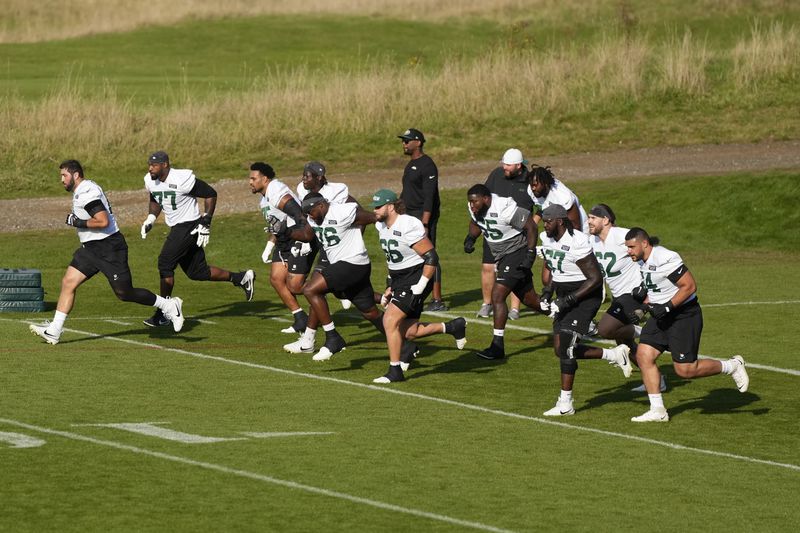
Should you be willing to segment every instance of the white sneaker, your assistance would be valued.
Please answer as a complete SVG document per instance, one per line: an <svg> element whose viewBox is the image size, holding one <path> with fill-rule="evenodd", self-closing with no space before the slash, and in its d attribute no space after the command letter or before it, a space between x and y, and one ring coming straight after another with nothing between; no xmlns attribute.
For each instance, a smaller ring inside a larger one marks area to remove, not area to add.
<svg viewBox="0 0 800 533"><path fill-rule="evenodd" d="M169 319L172 323L174 331L177 332L181 331L185 320L185 317L182 311L182 299L178 297L168 299L168 304L163 312L165 317Z"/></svg>
<svg viewBox="0 0 800 533"><path fill-rule="evenodd" d="M632 422L669 422L669 416L665 408L654 409L652 408L640 416L630 418Z"/></svg>
<svg viewBox="0 0 800 533"><path fill-rule="evenodd" d="M330 351L327 346L323 346L312 358L313 361L326 361L330 359L334 353ZM343 351L346 348L342 348Z"/></svg>
<svg viewBox="0 0 800 533"><path fill-rule="evenodd" d="M737 365L731 375L735 382L739 392L743 393L747 391L749 386L749 377L745 367L745 361L741 355L735 355L729 360Z"/></svg>
<svg viewBox="0 0 800 533"><path fill-rule="evenodd" d="M341 299L340 302L343 309L345 310L349 309L352 305L352 303L350 300L346 299Z"/></svg>
<svg viewBox="0 0 800 533"><path fill-rule="evenodd" d="M563 416L574 415L575 412L572 399L563 403L560 398L557 401L555 406L549 410L543 413L544 416Z"/></svg>
<svg viewBox="0 0 800 533"><path fill-rule="evenodd" d="M58 344L60 337L52 334L46 331L50 324L46 323L42 325L30 325L29 329L33 334L37 335L43 339L49 344L54 345Z"/></svg>
<svg viewBox="0 0 800 533"><path fill-rule="evenodd" d="M624 344L621 344L610 350L613 353L614 359L610 362L621 369L625 378L629 378L632 372L632 367L629 356L630 352L630 347Z"/></svg>
<svg viewBox="0 0 800 533"><path fill-rule="evenodd" d="M660 377L660 392L665 392L667 388L665 378L666 377L662 374ZM646 392L646 389L643 383L640 385L630 390L633 392Z"/></svg>
<svg viewBox="0 0 800 533"><path fill-rule="evenodd" d="M287 352L296 354L303 353L310 353L314 351L314 338L310 339L302 335L297 341L283 345L283 349Z"/></svg>
<svg viewBox="0 0 800 533"><path fill-rule="evenodd" d="M487 318L493 315L493 308L492 304L482 303L481 307L477 313L476 312L476 317L481 318Z"/></svg>
<svg viewBox="0 0 800 533"><path fill-rule="evenodd" d="M519 309L513 309L513 308L509 310L507 318L510 320L518 320L520 317L520 313Z"/></svg>
<svg viewBox="0 0 800 533"><path fill-rule="evenodd" d="M252 301L254 294L254 288L255 274L253 270L247 270L244 274L240 284L245 293L247 301Z"/></svg>

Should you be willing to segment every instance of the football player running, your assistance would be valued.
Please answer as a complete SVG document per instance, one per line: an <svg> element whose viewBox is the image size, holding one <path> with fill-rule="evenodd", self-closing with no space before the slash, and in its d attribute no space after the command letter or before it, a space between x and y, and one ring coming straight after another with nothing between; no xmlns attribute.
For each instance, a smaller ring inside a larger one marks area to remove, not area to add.
<svg viewBox="0 0 800 533"><path fill-rule="evenodd" d="M383 376L376 378L372 382L382 384L404 381L404 372L410 366L410 360L402 361L401 351L404 339L410 340L437 334L447 333L455 337L457 349L462 349L466 342L466 321L462 316L445 323L428 323L419 321L423 308L423 303L432 290L433 282L439 260L433 244L427 236L423 223L415 217L405 214L405 205L392 190L382 189L374 193L371 205L375 215L380 245L386 256L390 282L382 297L385 308L383 323L386 334L390 363L388 372Z"/></svg>

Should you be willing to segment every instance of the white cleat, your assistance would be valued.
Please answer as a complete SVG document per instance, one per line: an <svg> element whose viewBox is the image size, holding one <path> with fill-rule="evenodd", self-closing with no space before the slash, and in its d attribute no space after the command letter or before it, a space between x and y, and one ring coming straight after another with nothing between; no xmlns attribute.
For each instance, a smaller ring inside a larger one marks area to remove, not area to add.
<svg viewBox="0 0 800 533"><path fill-rule="evenodd" d="M314 351L314 341L306 339L305 337L301 336L297 341L283 345L283 349L287 352L295 354L306 353L310 353Z"/></svg>
<svg viewBox="0 0 800 533"><path fill-rule="evenodd" d="M171 321L175 332L180 332L184 324L185 317L182 311L182 299L178 297L168 299L168 306L163 312L165 317Z"/></svg>
<svg viewBox="0 0 800 533"><path fill-rule="evenodd" d="M49 344L54 345L58 344L60 337L52 334L47 331L47 327L50 325L48 323L41 325L30 325L29 330L34 334L40 337L45 340Z"/></svg>
<svg viewBox="0 0 800 533"><path fill-rule="evenodd" d="M348 299L341 299L340 301L341 305L344 310L348 310L352 305L352 302Z"/></svg>
<svg viewBox="0 0 800 533"><path fill-rule="evenodd" d="M624 344L621 344L610 350L614 354L614 359L610 362L621 369L625 378L631 377L632 367L629 355L630 353L630 347Z"/></svg>
<svg viewBox="0 0 800 533"><path fill-rule="evenodd" d="M749 386L749 376L745 367L745 361L741 355L734 355L730 361L737 365L736 366L731 375L735 382L739 392L743 393L747 391Z"/></svg>
<svg viewBox="0 0 800 533"><path fill-rule="evenodd" d="M667 387L666 385L665 376L662 374L660 377L660 384L659 388L662 393L666 391ZM646 392L646 389L643 383L640 385L630 390L633 392Z"/></svg>
<svg viewBox="0 0 800 533"><path fill-rule="evenodd" d="M559 397L557 401L555 406L549 410L543 413L544 416L565 416L574 415L575 412L572 400L564 402L562 402Z"/></svg>
<svg viewBox="0 0 800 533"><path fill-rule="evenodd" d="M254 294L254 288L255 274L253 270L247 270L244 274L240 284L245 293L247 301L252 301Z"/></svg>
<svg viewBox="0 0 800 533"><path fill-rule="evenodd" d="M330 350L327 346L323 346L312 358L313 361L326 361L330 359L334 353L330 351ZM343 351L346 348L342 348Z"/></svg>
<svg viewBox="0 0 800 533"><path fill-rule="evenodd" d="M665 408L654 409L652 408L640 416L632 417L630 421L637 422L669 422L669 416Z"/></svg>
<svg viewBox="0 0 800 533"><path fill-rule="evenodd" d="M293 334L291 333L298 334L303 333L298 331L294 329L294 326L290 326L288 327L283 329L282 328L281 333Z"/></svg>

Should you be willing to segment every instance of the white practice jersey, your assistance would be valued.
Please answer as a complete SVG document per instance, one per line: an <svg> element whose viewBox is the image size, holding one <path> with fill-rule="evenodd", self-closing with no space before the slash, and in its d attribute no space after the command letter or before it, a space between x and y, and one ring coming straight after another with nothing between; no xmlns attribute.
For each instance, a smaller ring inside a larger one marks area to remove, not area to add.
<svg viewBox="0 0 800 533"><path fill-rule="evenodd" d="M315 233L317 239L322 245L331 264L343 261L353 264L362 265L369 264L369 259L361 231L358 226L354 226L357 209L357 203L346 203L342 204L333 204L329 205L328 213L320 225L316 224L311 217L307 219Z"/></svg>
<svg viewBox="0 0 800 533"><path fill-rule="evenodd" d="M519 249L523 246L527 246L527 240L522 230L531 214L518 206L512 197L502 197L492 193L492 200L488 210L483 219L478 221L467 203L467 210L473 222L480 228L487 243L496 261L500 260L504 256Z"/></svg>
<svg viewBox="0 0 800 533"><path fill-rule="evenodd" d="M349 189L347 185L343 183L334 183L328 182L320 188L319 193L327 200L329 204L337 204L347 202L349 195ZM306 190L301 181L297 187L297 196L301 202L310 191Z"/></svg>
<svg viewBox="0 0 800 533"><path fill-rule="evenodd" d="M273 217L280 221L287 219L287 214L278 208L282 199L288 195L299 204L299 201L297 197L286 184L279 180L274 179L270 181L267 187L266 195L261 197L260 204L260 208L265 221L269 222L270 217ZM295 221L290 218L287 222L287 226L291 227L295 225Z"/></svg>
<svg viewBox="0 0 800 533"><path fill-rule="evenodd" d="M629 229L617 227L611 227L604 241L594 235L590 237L594 252L601 266L605 280L613 297L617 297L621 295L630 293L642 283L638 264L634 263L628 254L624 238Z"/></svg>
<svg viewBox="0 0 800 533"><path fill-rule="evenodd" d="M573 204L577 205L580 214L581 228L576 228L587 234L589 233L588 222L588 217L577 196L565 185L557 179L554 179L554 183L546 197L542 198L538 198L534 196L530 188L527 189L528 195L533 199L534 205L534 212L543 210L550 205L557 204L563 206L567 211L571 208Z"/></svg>
<svg viewBox="0 0 800 533"><path fill-rule="evenodd" d="M397 217L394 224L390 227L382 222L377 222L376 227L378 231L380 245L386 256L389 270L397 271L409 268L424 263L423 258L411 247L426 237L425 228L420 220L410 215L402 214Z"/></svg>
<svg viewBox="0 0 800 533"><path fill-rule="evenodd" d="M109 223L107 227L100 229L76 228L79 239L81 243L103 239L119 231L115 217L112 212L108 200L101 187L91 180L84 179L73 191L72 212L79 218L83 220L88 220L92 218L85 208L89 204L95 201L100 201L108 213Z"/></svg>
<svg viewBox="0 0 800 533"><path fill-rule="evenodd" d="M671 274L676 273L675 280L687 270L679 254L661 246L654 246L647 261L639 261L641 277L647 288L650 303L666 304L678 291L678 286L668 279ZM691 301L697 294L692 294L685 302Z"/></svg>
<svg viewBox="0 0 800 533"><path fill-rule="evenodd" d="M200 216L197 199L189 194L195 186L196 178L192 170L171 168L166 178L163 182L159 179L153 180L148 172L144 178L145 187L160 205L164 213L167 226L172 227L180 223L197 220Z"/></svg>
<svg viewBox="0 0 800 533"><path fill-rule="evenodd" d="M593 250L588 235L575 229L574 234L570 235L569 231L565 231L560 240L557 241L548 237L544 231L540 233L541 246L545 260L552 274L552 281L557 282L566 282L585 281L586 277L577 264L578 261L592 254Z"/></svg>

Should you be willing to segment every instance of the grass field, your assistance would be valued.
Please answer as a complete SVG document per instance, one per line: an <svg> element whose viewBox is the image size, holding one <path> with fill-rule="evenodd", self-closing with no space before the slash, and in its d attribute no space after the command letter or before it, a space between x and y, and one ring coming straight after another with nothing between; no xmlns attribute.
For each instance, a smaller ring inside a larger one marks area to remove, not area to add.
<svg viewBox="0 0 800 533"><path fill-rule="evenodd" d="M647 397L630 392L639 374L625 381L618 370L600 362L582 362L576 382L576 416L554 421L540 417L558 395L558 365L553 355L547 318L528 315L508 326L505 362L485 362L469 351L485 347L491 338L490 322L472 318L480 302L477 258L460 251L467 221L463 191L444 192L440 238L448 316L465 315L469 321L467 350L458 353L448 336L422 340L423 352L404 383L385 388L370 385L386 368L386 348L372 328L333 303L336 323L351 345L326 364L284 353L279 346L293 339L278 332L289 319L267 284L267 269L259 261L264 236L257 213L216 219L208 252L211 263L231 269L254 267L258 273L256 298L248 304L231 285L191 282L178 274L175 294L186 298L187 323L179 335L142 326L151 309L117 302L103 279L93 279L82 287L60 345L48 346L27 332L27 322L52 316L0 314L0 465L0 531L166 530L516 530L793 531L800 520L796 494L800 465L797 425L800 340L793 333L800 303L797 208L800 192L796 172L761 175L582 182L574 187L586 205L606 200L617 212L621 226L642 225L682 255L697 279L706 323L700 352L713 358L742 353L750 366L751 390L740 395L727 375L692 381L676 378L665 355L660 362L670 387L664 398L673 419L667 424L634 426L628 419L646 410ZM49 302L56 300L60 277L78 242L71 230L0 236L2 266L41 268ZM159 223L145 242L138 238L138 227L125 228L136 285L157 287L155 259L166 229ZM219 439L215 442L189 444L141 434L145 427ZM372 228L365 237L373 256L376 286L385 272ZM32 439L30 448L14 448L7 442L22 435ZM108 424L150 424L122 429Z"/></svg>
<svg viewBox="0 0 800 533"><path fill-rule="evenodd" d="M592 2L500 1L467 4L468 16L456 17L458 2L421 2L400 6L365 2L342 0L318 9L320 2L298 3L302 16L271 3L234 2L215 17L209 16L211 2L185 0L170 11L170 17L149 19L153 12L126 0L98 7L98 3L75 0L69 16L107 11L136 24L123 33L116 25L62 24L80 36L59 40L44 31L35 42L0 43L0 117L9 125L0 135L0 198L59 195L58 186L41 179L67 156L91 163L93 175L105 177L107 189L139 188L143 156L161 148L213 179L236 176L251 160L268 160L280 167L318 158L343 171L390 167L397 133L412 125L424 130L441 164L484 159L514 144L536 155L664 145L792 139L800 135L798 84L800 77L800 12L793 2L596 1ZM0 14L6 28L24 28L23 19L50 29L49 9L26 4ZM412 17L400 12L424 5Z"/></svg>

